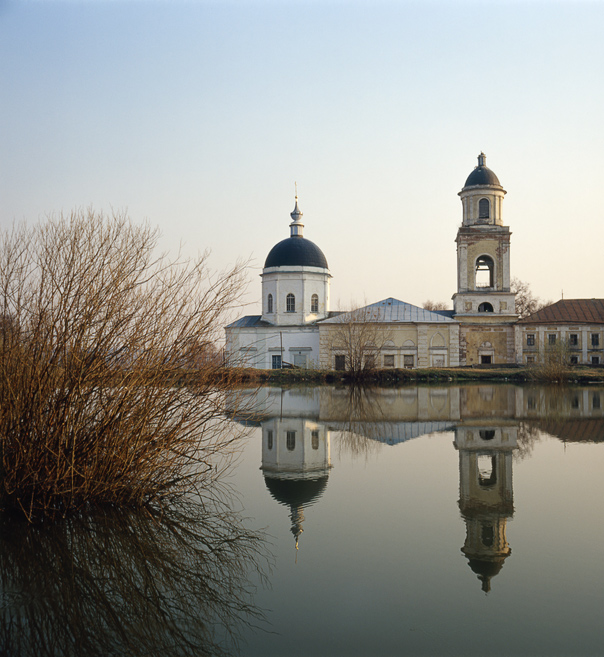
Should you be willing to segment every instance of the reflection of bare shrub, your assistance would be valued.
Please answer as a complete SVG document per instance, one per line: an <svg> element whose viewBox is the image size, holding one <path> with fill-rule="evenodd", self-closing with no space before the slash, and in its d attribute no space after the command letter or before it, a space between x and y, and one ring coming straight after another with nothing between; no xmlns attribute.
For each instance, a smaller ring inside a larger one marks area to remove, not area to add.
<svg viewBox="0 0 604 657"><path fill-rule="evenodd" d="M536 443L540 442L541 438L541 434L537 427L525 422L520 422L518 426L517 437L517 444L518 448L514 451L514 459L519 461L531 456Z"/></svg>
<svg viewBox="0 0 604 657"><path fill-rule="evenodd" d="M27 514L77 508L91 501L140 505L161 498L182 486L191 475L191 458L206 461L207 452L220 448L209 430L222 409L221 393L231 386L216 356L215 341L222 332L223 316L241 288L241 268L214 275L209 272L205 256L194 262L183 262L153 255L158 233L146 226L135 226L122 216L107 218L90 211L53 219L32 228L20 225L0 236L0 353L0 427L3 504L20 508ZM184 376L194 381L191 391L179 384Z"/></svg>
<svg viewBox="0 0 604 657"><path fill-rule="evenodd" d="M261 537L246 531L237 515L206 501L204 505L190 504L158 514L112 510L33 526L19 519L4 523L0 537L0 584L1 588L0 647L1 654L25 657L139 655L158 656L228 655L237 645L243 624L262 622L262 614L254 605L251 578L265 569L266 557Z"/></svg>
<svg viewBox="0 0 604 657"><path fill-rule="evenodd" d="M370 387L355 385L351 385L346 390L347 394L340 412L346 419L342 428L336 438L341 453L348 453L354 456L368 456L381 448L382 444L374 439L379 436L379 424L383 417L383 413L381 408L379 392Z"/></svg>

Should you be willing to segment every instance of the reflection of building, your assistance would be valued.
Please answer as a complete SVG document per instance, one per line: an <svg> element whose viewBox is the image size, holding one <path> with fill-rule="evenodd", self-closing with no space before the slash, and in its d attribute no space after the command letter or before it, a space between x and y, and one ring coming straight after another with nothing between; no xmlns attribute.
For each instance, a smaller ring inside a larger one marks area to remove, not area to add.
<svg viewBox="0 0 604 657"><path fill-rule="evenodd" d="M290 508L291 530L294 535L297 549L300 534L303 530L304 513L303 509L318 500L323 493L327 484L330 465L330 449L328 433L324 426L309 419L273 417L262 422L262 469L266 485L272 497L280 503Z"/></svg>
<svg viewBox="0 0 604 657"><path fill-rule="evenodd" d="M485 592L490 591L492 578L499 573L505 560L511 551L506 538L506 522L513 515L512 452L517 446L517 427L511 424L500 426L489 424L476 424L458 426L455 431L455 447L459 451L460 491L459 507L466 524L466 540L462 551L468 559L469 566L477 575Z"/></svg>

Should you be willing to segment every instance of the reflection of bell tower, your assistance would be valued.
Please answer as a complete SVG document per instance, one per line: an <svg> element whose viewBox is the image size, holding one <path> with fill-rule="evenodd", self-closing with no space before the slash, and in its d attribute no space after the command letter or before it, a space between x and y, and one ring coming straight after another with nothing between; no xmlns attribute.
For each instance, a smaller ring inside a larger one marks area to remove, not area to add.
<svg viewBox="0 0 604 657"><path fill-rule="evenodd" d="M455 446L459 451L460 489L459 507L466 524L466 539L462 551L468 559L469 565L482 583L482 591L490 592L492 578L499 573L507 556L511 553L506 536L507 519L513 517L512 454L517 445L517 428L513 426L482 427L476 426L461 426L456 429Z"/></svg>
<svg viewBox="0 0 604 657"><path fill-rule="evenodd" d="M328 432L325 427L311 420L302 418L271 418L262 423L262 469L267 487L272 497L278 502L290 508L291 531L294 536L297 550L300 535L303 531L304 508L313 504L322 496L327 484L330 465L330 449Z"/></svg>

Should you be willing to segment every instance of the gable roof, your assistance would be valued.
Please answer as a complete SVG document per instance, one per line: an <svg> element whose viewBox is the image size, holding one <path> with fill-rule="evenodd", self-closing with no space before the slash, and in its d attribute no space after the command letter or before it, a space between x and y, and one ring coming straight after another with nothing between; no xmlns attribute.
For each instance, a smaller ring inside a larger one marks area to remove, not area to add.
<svg viewBox="0 0 604 657"><path fill-rule="evenodd" d="M458 323L449 316L452 311L431 311L412 305L390 297L381 301L341 314L336 317L326 319L317 323L322 324L330 324L347 322L362 321L384 323L449 323L454 324Z"/></svg>
<svg viewBox="0 0 604 657"><path fill-rule="evenodd" d="M242 328L262 326L273 326L269 323L261 319L261 315L253 315L251 316L245 316L236 320L224 328Z"/></svg>
<svg viewBox="0 0 604 657"><path fill-rule="evenodd" d="M550 324L554 323L591 324L604 323L604 299L563 299L540 310L527 317L519 320L518 324L526 324L543 323Z"/></svg>

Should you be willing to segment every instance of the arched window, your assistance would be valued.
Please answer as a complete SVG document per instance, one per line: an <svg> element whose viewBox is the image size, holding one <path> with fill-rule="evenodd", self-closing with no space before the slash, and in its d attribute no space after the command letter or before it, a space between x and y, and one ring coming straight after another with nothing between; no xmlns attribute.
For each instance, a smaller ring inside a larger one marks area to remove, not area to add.
<svg viewBox="0 0 604 657"><path fill-rule="evenodd" d="M267 313L273 313L273 298L272 294L270 294L268 295L267 304Z"/></svg>
<svg viewBox="0 0 604 657"><path fill-rule="evenodd" d="M295 298L294 294L290 293L289 293L286 298L286 312L292 313L295 312Z"/></svg>
<svg viewBox="0 0 604 657"><path fill-rule="evenodd" d="M495 431L493 430L479 430L479 434L481 439L486 441L494 439L495 435Z"/></svg>
<svg viewBox="0 0 604 657"><path fill-rule="evenodd" d="M478 312L494 312L493 305L487 302L482 302L478 307Z"/></svg>
<svg viewBox="0 0 604 657"><path fill-rule="evenodd" d="M294 451L295 449L296 437L296 432L294 431L287 431L286 434L286 446L288 451Z"/></svg>
<svg viewBox="0 0 604 657"><path fill-rule="evenodd" d="M317 294L313 294L311 298L311 312L313 313L317 313L319 309L319 299Z"/></svg>
<svg viewBox="0 0 604 657"><path fill-rule="evenodd" d="M479 219L488 219L490 215L490 204L488 199L482 198L479 202Z"/></svg>
<svg viewBox="0 0 604 657"><path fill-rule="evenodd" d="M477 259L476 264L475 276L476 280L476 288L493 287L494 285L494 261L490 256L482 255Z"/></svg>

